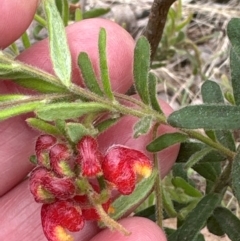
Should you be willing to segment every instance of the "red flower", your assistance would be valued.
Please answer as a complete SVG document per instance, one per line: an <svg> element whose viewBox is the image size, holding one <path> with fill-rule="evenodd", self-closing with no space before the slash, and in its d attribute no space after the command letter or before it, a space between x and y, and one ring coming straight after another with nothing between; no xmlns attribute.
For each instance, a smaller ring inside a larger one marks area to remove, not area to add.
<svg viewBox="0 0 240 241"><path fill-rule="evenodd" d="M50 149L49 158L50 156L50 164L55 173L56 173L61 176L71 177L75 176L75 174L72 169L74 169L70 166L75 163L71 163L72 161L72 154L68 147L64 144L59 143L55 145Z"/></svg>
<svg viewBox="0 0 240 241"><path fill-rule="evenodd" d="M132 193L135 187L137 180L138 176L146 178L150 176L152 171L152 164L148 157L139 151L135 150L119 145L116 145L109 148L104 158L102 165L103 172L104 174L104 178L116 187L119 192L126 195Z"/></svg>
<svg viewBox="0 0 240 241"><path fill-rule="evenodd" d="M69 178L60 178L56 176L55 175L55 174L47 170L47 169L43 167L39 167L35 169L34 169L30 177L30 190L34 197L36 202L48 203L52 202L56 199L55 198L63 200L71 198L75 193L75 186L73 180Z"/></svg>
<svg viewBox="0 0 240 241"><path fill-rule="evenodd" d="M37 140L35 146L35 150L38 162L38 164L47 168L50 168L49 159L49 150L57 141L57 140L54 136L48 135L40 135Z"/></svg>
<svg viewBox="0 0 240 241"><path fill-rule="evenodd" d="M92 177L96 177L96 175L101 175L102 173L101 165L103 158L102 154L101 153L98 149L98 145L97 140L90 136L85 136L78 142L77 147L78 152L79 150L79 155L77 159L77 161L80 165L81 169L81 173L83 176Z"/></svg>
<svg viewBox="0 0 240 241"><path fill-rule="evenodd" d="M76 232L82 229L84 225L84 219L82 215L82 212L80 208L76 203L71 200L66 201L58 201L54 203L50 204L45 204L42 206L41 213L42 224L43 230L45 235L49 241L71 241L73 240L72 236L67 233L65 229L66 229L72 232Z"/></svg>

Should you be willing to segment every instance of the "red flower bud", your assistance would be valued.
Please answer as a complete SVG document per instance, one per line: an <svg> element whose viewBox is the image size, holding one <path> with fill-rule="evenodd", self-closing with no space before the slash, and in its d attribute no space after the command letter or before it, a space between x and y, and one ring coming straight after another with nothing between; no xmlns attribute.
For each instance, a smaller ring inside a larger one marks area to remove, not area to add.
<svg viewBox="0 0 240 241"><path fill-rule="evenodd" d="M49 159L49 155L48 157L49 151L49 150L57 141L57 140L54 136L48 135L40 135L37 140L35 146L35 150L38 162L38 164L47 168L50 168Z"/></svg>
<svg viewBox="0 0 240 241"><path fill-rule="evenodd" d="M72 156L70 151L68 147L64 144L55 144L50 150L49 156L50 158L50 164L55 173L56 173L61 176L74 177L75 175L71 167L73 164L71 158Z"/></svg>
<svg viewBox="0 0 240 241"><path fill-rule="evenodd" d="M69 178L61 178L57 177L52 173L45 168L41 167L37 167L31 174L30 179L30 190L34 196L36 202L40 202L47 203L51 202L55 200L55 198L63 200L71 198L75 193L75 186L73 181Z"/></svg>
<svg viewBox="0 0 240 241"><path fill-rule="evenodd" d="M45 204L42 206L41 213L42 224L43 230L45 235L49 241L71 241L73 240L72 236L67 233L65 229L70 230L68 231L75 232L80 231L84 225L84 219L80 208L81 207L71 200L66 201L58 201L54 203L50 204Z"/></svg>
<svg viewBox="0 0 240 241"><path fill-rule="evenodd" d="M102 173L101 165L103 158L102 154L101 153L98 149L98 145L97 140L90 136L85 136L78 142L77 147L78 152L79 150L79 155L77 159L77 161L80 165L81 169L81 174L84 176L90 177L94 177L97 175L101 175Z"/></svg>
<svg viewBox="0 0 240 241"><path fill-rule="evenodd" d="M152 164L148 157L139 151L128 148L120 145L116 145L109 148L103 160L102 167L105 179L115 186L120 193L127 195L133 192L137 181L137 176L146 178L150 176L152 171Z"/></svg>

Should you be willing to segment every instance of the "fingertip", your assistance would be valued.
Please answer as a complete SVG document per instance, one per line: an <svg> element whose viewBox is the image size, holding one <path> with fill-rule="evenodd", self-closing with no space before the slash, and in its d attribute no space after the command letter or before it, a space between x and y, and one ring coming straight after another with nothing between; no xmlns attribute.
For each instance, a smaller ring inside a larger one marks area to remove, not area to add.
<svg viewBox="0 0 240 241"><path fill-rule="evenodd" d="M0 9L1 13L0 30L0 49L5 48L19 38L25 31L28 27L32 21L38 5L39 1L39 0L24 1L14 0L8 1L10 0L1 0Z"/></svg>
<svg viewBox="0 0 240 241"><path fill-rule="evenodd" d="M120 224L124 226L124 228L125 228L131 232L131 236L124 236L120 233L116 231L112 231L108 229L106 229L102 231L89 241L103 241L107 240L122 241L137 241L135 240L142 241L167 241L166 237L163 231L153 222L148 219L139 217L129 217L119 221Z"/></svg>

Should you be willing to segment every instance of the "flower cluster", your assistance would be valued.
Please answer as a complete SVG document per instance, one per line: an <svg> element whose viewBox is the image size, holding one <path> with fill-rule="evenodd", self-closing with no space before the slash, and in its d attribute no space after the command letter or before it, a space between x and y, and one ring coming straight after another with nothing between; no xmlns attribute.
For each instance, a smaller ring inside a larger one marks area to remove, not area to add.
<svg viewBox="0 0 240 241"><path fill-rule="evenodd" d="M90 220L104 221L101 215L102 212L109 213L114 209L111 206L111 192L114 188L124 195L132 193L139 178L143 177L148 178L152 171L152 165L150 159L140 152L120 145L114 145L108 149L106 153L102 154L99 150L97 140L90 136L84 136L76 145L71 146L51 135L42 135L37 138L35 149L37 160L37 167L31 172L30 179L30 190L34 197L36 202L43 203L41 211L42 226L45 235L49 241L68 241L73 240L71 235L66 231L75 232L83 228L85 221Z"/></svg>

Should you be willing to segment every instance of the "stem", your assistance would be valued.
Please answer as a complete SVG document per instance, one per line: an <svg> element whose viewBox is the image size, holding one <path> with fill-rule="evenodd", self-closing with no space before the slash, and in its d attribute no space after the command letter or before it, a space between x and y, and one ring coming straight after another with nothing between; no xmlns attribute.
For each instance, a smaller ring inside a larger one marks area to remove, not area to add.
<svg viewBox="0 0 240 241"><path fill-rule="evenodd" d="M120 232L124 235L126 236L131 234L131 232L126 229L120 224L114 220L106 213L101 204L98 203L96 196L98 196L100 195L96 193L88 183L88 192L87 194L90 201L92 205L93 205L97 212L100 217L100 219L106 226L112 230L116 230Z"/></svg>
<svg viewBox="0 0 240 241"><path fill-rule="evenodd" d="M152 61L156 53L158 46L159 43L162 37L163 32L167 17L170 6L177 0L154 0L150 13L149 19L145 30L143 34L148 40L151 46L151 59Z"/></svg>
<svg viewBox="0 0 240 241"><path fill-rule="evenodd" d="M228 186L231 178L232 164L234 162L229 162L221 174L214 186L212 190L210 191L213 193L221 193L225 187L226 188Z"/></svg>
<svg viewBox="0 0 240 241"><path fill-rule="evenodd" d="M156 221L159 227L162 228L163 226L163 203L162 190L161 173L161 169L158 158L157 153L154 153L153 156L154 163L154 167L157 168L158 172L158 174L155 181L154 188L156 200L156 205L155 203L156 211ZM153 139L155 139L157 135L157 130L159 126L159 124L156 124L153 129Z"/></svg>
<svg viewBox="0 0 240 241"><path fill-rule="evenodd" d="M230 161L234 158L235 154L235 153L230 150L219 143L214 141L207 137L196 131L193 131L184 129L184 130L181 131L186 132L184 133L188 134L188 136L201 141L202 142L214 148L215 149L219 150L222 154L226 155L230 160Z"/></svg>
<svg viewBox="0 0 240 241"><path fill-rule="evenodd" d="M36 14L34 16L34 20L38 22L38 23L44 27L48 28L47 27L47 23L46 20L41 17L40 15Z"/></svg>

